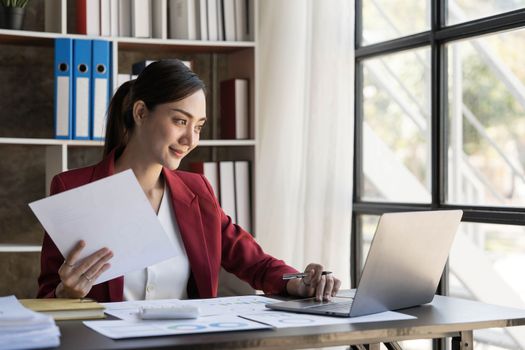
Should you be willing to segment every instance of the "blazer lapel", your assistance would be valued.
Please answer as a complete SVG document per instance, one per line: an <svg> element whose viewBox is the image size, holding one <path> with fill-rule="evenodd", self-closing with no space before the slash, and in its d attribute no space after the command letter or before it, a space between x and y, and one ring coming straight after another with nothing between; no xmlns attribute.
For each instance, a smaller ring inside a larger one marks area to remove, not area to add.
<svg viewBox="0 0 525 350"><path fill-rule="evenodd" d="M164 169L163 172L172 196L172 202L180 232L182 240L183 241L200 297L205 298L213 297L212 277L208 250L204 233L200 211L198 198L174 172Z"/></svg>

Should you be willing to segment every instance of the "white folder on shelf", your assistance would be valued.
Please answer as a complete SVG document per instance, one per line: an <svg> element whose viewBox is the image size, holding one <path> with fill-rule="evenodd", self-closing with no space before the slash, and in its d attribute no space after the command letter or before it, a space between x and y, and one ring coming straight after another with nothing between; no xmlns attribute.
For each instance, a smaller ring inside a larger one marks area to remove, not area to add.
<svg viewBox="0 0 525 350"><path fill-rule="evenodd" d="M237 41L243 41L248 40L248 31L247 23L248 25L247 16L248 16L247 11L247 0L235 0L235 33L236 31L235 37Z"/></svg>
<svg viewBox="0 0 525 350"><path fill-rule="evenodd" d="M55 41L54 64L55 88L55 97L54 112L55 116L54 120L55 124L54 128L55 138L60 139L71 139L72 109L73 85L73 40L68 38L57 38Z"/></svg>
<svg viewBox="0 0 525 350"><path fill-rule="evenodd" d="M251 223L250 178L250 169L248 161L235 161L235 189L237 224L249 232L252 230Z"/></svg>
<svg viewBox="0 0 525 350"><path fill-rule="evenodd" d="M103 1L109 1L110 3L110 35L113 37L118 37L119 35L119 0L100 0Z"/></svg>
<svg viewBox="0 0 525 350"><path fill-rule="evenodd" d="M203 167L203 172L205 177L206 177L210 184L214 192L216 197L219 197L220 190L219 185L219 176L218 163L216 162L204 162Z"/></svg>
<svg viewBox="0 0 525 350"><path fill-rule="evenodd" d="M217 0L207 0L207 6L208 12L207 10L208 22L208 40L213 41L217 41L219 37L218 30L218 24L217 20L218 16L218 9L217 4L218 4Z"/></svg>
<svg viewBox="0 0 525 350"><path fill-rule="evenodd" d="M92 64L93 68L91 77L92 81L92 97L93 95L91 114L91 138L95 140L103 140L105 135L106 115L107 110L111 96L111 42L103 40L93 40L92 45Z"/></svg>
<svg viewBox="0 0 525 350"><path fill-rule="evenodd" d="M163 39L167 39L167 0L152 0L152 37L157 38Z"/></svg>
<svg viewBox="0 0 525 350"><path fill-rule="evenodd" d="M236 20L235 9L235 0L223 0L223 9L224 31L224 40L229 41L236 41L236 23L235 18Z"/></svg>
<svg viewBox="0 0 525 350"><path fill-rule="evenodd" d="M73 139L79 139L86 140L90 138L90 124L91 94L90 92L92 60L92 44L91 40L79 39L74 39L73 44L74 50L73 59L74 63L73 80Z"/></svg>
<svg viewBox="0 0 525 350"><path fill-rule="evenodd" d="M118 9L119 31L119 37L131 37L131 0L118 0Z"/></svg>
<svg viewBox="0 0 525 350"><path fill-rule="evenodd" d="M225 213L231 217L233 222L237 222L236 210L235 205L235 188L234 165L234 161L220 161L219 164L219 175L220 197L220 202L221 206Z"/></svg>
<svg viewBox="0 0 525 350"><path fill-rule="evenodd" d="M92 35L96 36L100 35L100 4L99 0L77 0L76 2L77 30L78 34Z"/></svg>
<svg viewBox="0 0 525 350"><path fill-rule="evenodd" d="M248 30L246 39L244 40L255 40L255 15L254 13L255 9L255 5L254 0L246 0L247 12L247 30Z"/></svg>
<svg viewBox="0 0 525 350"><path fill-rule="evenodd" d="M100 2L100 35L103 36L110 36L111 34L111 7L112 5L110 0L99 0Z"/></svg>
<svg viewBox="0 0 525 350"><path fill-rule="evenodd" d="M207 15L208 9L207 0L196 0L196 7L197 27L198 31L197 35L199 39L205 41L209 40L208 31L208 13Z"/></svg>
<svg viewBox="0 0 525 350"><path fill-rule="evenodd" d="M220 200L219 173L218 162L204 162L194 162L190 163L190 167L191 171L204 175L210 184L216 197Z"/></svg>
<svg viewBox="0 0 525 350"><path fill-rule="evenodd" d="M169 0L169 4L168 8L169 14L169 38L174 39L178 39L197 40L197 20L195 0Z"/></svg>
<svg viewBox="0 0 525 350"><path fill-rule="evenodd" d="M218 35L217 40L221 41L225 40L224 29L224 20L223 1L221 0L214 0L216 1L217 15L217 33Z"/></svg>
<svg viewBox="0 0 525 350"><path fill-rule="evenodd" d="M151 38L152 29L151 16L151 0L132 0L132 8L131 12L132 18L131 22L132 32L132 36L138 38Z"/></svg>

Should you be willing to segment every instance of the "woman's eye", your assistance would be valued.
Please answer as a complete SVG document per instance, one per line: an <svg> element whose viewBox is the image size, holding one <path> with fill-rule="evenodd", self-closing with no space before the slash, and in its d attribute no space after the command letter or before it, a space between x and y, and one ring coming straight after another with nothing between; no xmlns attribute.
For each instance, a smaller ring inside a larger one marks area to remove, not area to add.
<svg viewBox="0 0 525 350"><path fill-rule="evenodd" d="M204 126L205 125L197 125L195 128L196 132L199 133L201 132Z"/></svg>
<svg viewBox="0 0 525 350"><path fill-rule="evenodd" d="M175 124L180 125L186 125L187 121L184 119L176 119L174 120Z"/></svg>

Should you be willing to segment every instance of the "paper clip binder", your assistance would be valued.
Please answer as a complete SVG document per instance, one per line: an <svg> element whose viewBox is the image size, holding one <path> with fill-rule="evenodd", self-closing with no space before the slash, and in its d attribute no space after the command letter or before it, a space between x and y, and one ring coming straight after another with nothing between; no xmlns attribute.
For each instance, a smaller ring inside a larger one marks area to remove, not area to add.
<svg viewBox="0 0 525 350"><path fill-rule="evenodd" d="M111 42L103 40L92 40L92 68L91 72L92 86L92 98L91 121L91 138L95 140L103 140L105 134L106 114L111 94Z"/></svg>
<svg viewBox="0 0 525 350"><path fill-rule="evenodd" d="M90 118L91 98L90 94L91 68L91 51L92 44L91 40L78 39L74 39L74 65L73 78L74 82L73 87L74 96L73 107L73 138L75 139L88 140L90 129L89 124Z"/></svg>
<svg viewBox="0 0 525 350"><path fill-rule="evenodd" d="M71 139L72 109L72 101L73 91L72 87L73 75L72 71L73 51L73 40L65 38L57 38L55 41L54 66L55 86L54 121L54 130L55 138L60 139Z"/></svg>

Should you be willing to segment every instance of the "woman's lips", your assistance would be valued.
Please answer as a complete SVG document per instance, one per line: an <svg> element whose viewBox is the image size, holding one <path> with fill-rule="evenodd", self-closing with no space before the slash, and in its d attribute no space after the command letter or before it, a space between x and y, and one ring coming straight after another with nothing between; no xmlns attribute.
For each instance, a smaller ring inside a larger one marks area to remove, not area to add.
<svg viewBox="0 0 525 350"><path fill-rule="evenodd" d="M177 157L182 158L184 156L185 152L183 151L171 148L170 147L170 151Z"/></svg>

